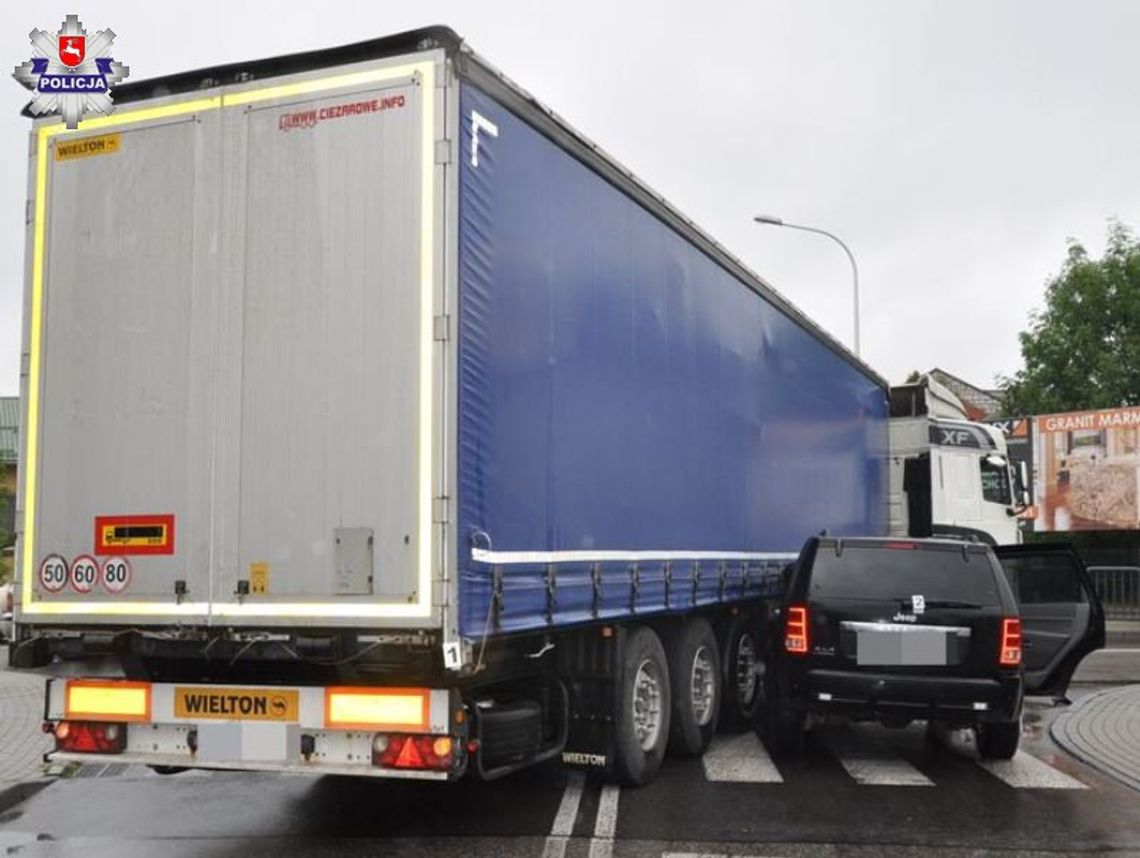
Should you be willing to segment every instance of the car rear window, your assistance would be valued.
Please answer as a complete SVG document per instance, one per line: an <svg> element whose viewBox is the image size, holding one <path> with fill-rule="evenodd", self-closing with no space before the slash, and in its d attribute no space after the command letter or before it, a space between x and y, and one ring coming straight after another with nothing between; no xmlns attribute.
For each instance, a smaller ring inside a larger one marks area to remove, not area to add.
<svg viewBox="0 0 1140 858"><path fill-rule="evenodd" d="M940 548L891 548L876 546L844 544L838 556L833 546L822 546L818 549L811 575L811 595L845 598L899 600L922 594L928 602L939 600L964 602L988 606L1000 603L993 567L987 555Z"/></svg>

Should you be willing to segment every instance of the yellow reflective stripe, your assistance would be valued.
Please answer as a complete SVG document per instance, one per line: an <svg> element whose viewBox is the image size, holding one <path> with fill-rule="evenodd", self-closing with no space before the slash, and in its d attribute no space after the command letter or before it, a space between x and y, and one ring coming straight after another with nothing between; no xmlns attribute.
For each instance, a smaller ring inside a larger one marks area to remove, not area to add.
<svg viewBox="0 0 1140 858"><path fill-rule="evenodd" d="M109 116L84 119L78 129L68 129L62 122L38 126L29 357L27 443L25 460L22 590L23 613L56 615L78 613L113 615L207 614L209 607L200 604L136 603L33 602L34 550L42 348L44 239L46 216L48 143L51 138L233 106L419 75L423 92L421 150L421 334L419 402L420 444L418 461L419 499L418 602L381 605L295 604L214 605L215 614L243 616L425 617L431 614L431 512L432 376L434 268L434 224L435 62L422 62L314 79L129 111L119 111Z"/></svg>
<svg viewBox="0 0 1140 858"><path fill-rule="evenodd" d="M333 89L410 77L418 73L422 75L425 91L431 94L429 87L434 71L434 63L426 62L363 71L235 92L226 93L223 97L226 106L234 106L293 96L311 94Z"/></svg>

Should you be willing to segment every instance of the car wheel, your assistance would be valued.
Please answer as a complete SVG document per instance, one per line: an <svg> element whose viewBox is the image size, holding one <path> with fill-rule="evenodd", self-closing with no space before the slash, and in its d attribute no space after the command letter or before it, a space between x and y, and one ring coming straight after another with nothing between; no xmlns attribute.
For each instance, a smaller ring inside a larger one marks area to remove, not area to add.
<svg viewBox="0 0 1140 858"><path fill-rule="evenodd" d="M721 706L722 689L720 656L716 639L710 624L704 618L696 617L687 621L672 642L669 663L669 669L672 685L672 712L669 751L684 756L699 756L707 749L714 735Z"/></svg>
<svg viewBox="0 0 1140 858"><path fill-rule="evenodd" d="M801 754L805 748L805 726L806 718L804 712L784 708L777 705L767 707L765 722L765 739L769 749L774 754L780 756L792 756Z"/></svg>
<svg viewBox="0 0 1140 858"><path fill-rule="evenodd" d="M1021 731L1021 723L1018 719L1010 722L983 723L975 726L975 735L979 755L984 759L1011 759L1016 753L1019 746Z"/></svg>
<svg viewBox="0 0 1140 858"><path fill-rule="evenodd" d="M655 776L663 760L670 733L671 693L668 664L663 646L656 633L648 627L638 626L630 630L625 642L616 730L616 773L622 783L632 786L644 785Z"/></svg>

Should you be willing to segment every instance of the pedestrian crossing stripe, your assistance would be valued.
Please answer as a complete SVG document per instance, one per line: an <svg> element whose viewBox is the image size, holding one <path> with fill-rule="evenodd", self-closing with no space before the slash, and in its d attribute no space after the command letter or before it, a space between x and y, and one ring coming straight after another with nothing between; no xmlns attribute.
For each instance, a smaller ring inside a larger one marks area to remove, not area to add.
<svg viewBox="0 0 1140 858"><path fill-rule="evenodd" d="M824 736L823 745L857 784L869 786L925 787L935 786L935 782L886 743L874 737L846 734ZM720 783L783 784L784 778L761 741L752 732L716 739L702 759L706 781ZM948 743L949 750L964 760L974 763L989 774L1015 789L1084 790L1087 785L1027 752L1019 751L1011 760L982 760L967 753L959 743Z"/></svg>

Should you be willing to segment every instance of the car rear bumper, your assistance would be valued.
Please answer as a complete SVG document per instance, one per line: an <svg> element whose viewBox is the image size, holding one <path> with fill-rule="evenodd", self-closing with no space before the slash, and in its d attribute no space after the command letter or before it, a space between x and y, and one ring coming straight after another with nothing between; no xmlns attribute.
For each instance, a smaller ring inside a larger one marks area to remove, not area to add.
<svg viewBox="0 0 1140 858"><path fill-rule="evenodd" d="M806 670L794 681L789 694L782 696L791 707L818 714L834 714L865 720L895 719L942 720L961 724L1012 720L1020 715L1024 683L1020 674L987 678L956 677L821 670Z"/></svg>

